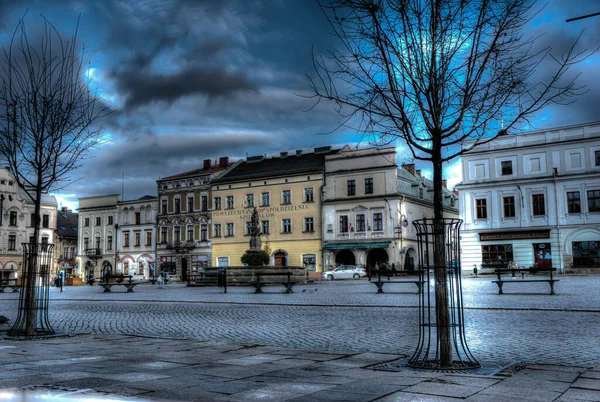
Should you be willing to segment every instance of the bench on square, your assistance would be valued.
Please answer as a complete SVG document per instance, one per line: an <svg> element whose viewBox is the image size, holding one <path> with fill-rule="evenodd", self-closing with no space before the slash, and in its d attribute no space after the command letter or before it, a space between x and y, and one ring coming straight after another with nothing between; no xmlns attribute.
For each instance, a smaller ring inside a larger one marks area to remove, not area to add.
<svg viewBox="0 0 600 402"><path fill-rule="evenodd" d="M387 270L384 274L384 276L389 276L387 280L381 280L381 273L378 273L378 280L369 282L376 285L378 290L377 289L377 294L381 294L384 293L383 289L383 285L387 283L393 283L398 284L411 283L416 285L418 289L418 294L422 293L423 289L423 286L426 281L419 278L418 276L417 279L407 279L403 280L395 279L397 280L392 280L389 275L387 275Z"/></svg>
<svg viewBox="0 0 600 402"><path fill-rule="evenodd" d="M531 270L522 268L499 268L494 270L498 279L492 282L498 286L499 290L499 294L503 294L503 285L506 283L524 283L547 282L550 286L550 295L555 295L554 287L554 283L560 281L553 278L553 273L557 268L540 268L535 270ZM530 272L540 273L549 272L550 276L534 279L525 279L524 274ZM502 274L512 273L510 279L506 280L506 275L503 279ZM521 280L516 277L516 273L521 273Z"/></svg>
<svg viewBox="0 0 600 402"><path fill-rule="evenodd" d="M125 279L126 277L128 281L124 281L112 283L108 283L108 277L106 278L106 282L101 282L98 284L104 288L103 294L104 293L111 292L111 288L114 286L119 286L121 285L126 287L128 293L129 292L133 292L133 288L139 283L137 282L133 282L132 277L131 275L124 275L126 276L121 276L117 277L117 281L121 278Z"/></svg>
<svg viewBox="0 0 600 402"><path fill-rule="evenodd" d="M17 280L18 279L14 278L12 279L8 279L0 280L0 293L5 293L5 289L7 288L12 289L13 294L14 293L18 293L19 291L19 285L17 284Z"/></svg>
<svg viewBox="0 0 600 402"><path fill-rule="evenodd" d="M255 293L262 293L262 286L269 284L279 284L283 285L286 289L284 293L288 294L293 292L292 288L298 282L292 282L291 280L292 272L271 272L269 273L256 273L256 281L250 281L249 284L255 288ZM287 282L276 281L264 282L266 281L261 281L261 277L265 277L266 276L287 276Z"/></svg>

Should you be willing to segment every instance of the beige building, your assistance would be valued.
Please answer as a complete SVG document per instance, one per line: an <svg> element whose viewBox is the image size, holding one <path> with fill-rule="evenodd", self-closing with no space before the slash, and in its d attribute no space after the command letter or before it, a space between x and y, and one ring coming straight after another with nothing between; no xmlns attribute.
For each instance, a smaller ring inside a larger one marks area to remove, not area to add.
<svg viewBox="0 0 600 402"><path fill-rule="evenodd" d="M323 204L323 253L325 263L328 269L341 265L355 265L372 269L385 264L399 271L403 270L412 271L418 264L416 233L413 221L424 218L433 218L433 189L431 181L421 176L414 164L403 165L400 169L396 164L396 148L378 148L354 150L346 146L337 153L327 156L325 162L325 182ZM458 218L457 195L445 189L444 195L445 217Z"/></svg>
<svg viewBox="0 0 600 402"><path fill-rule="evenodd" d="M228 157L221 157L218 162L212 163L210 159L205 160L202 168L162 178L157 181L158 193L157 240L156 251L159 273L165 272L180 280L187 280L188 275L193 275L202 267L210 265L211 257L211 238L210 234L211 216L211 183L232 166Z"/></svg>
<svg viewBox="0 0 600 402"><path fill-rule="evenodd" d="M35 205L23 191L19 189L15 180L6 168L0 167L0 279L12 279L20 277L23 260L23 250L22 243L32 243L35 223L34 217ZM40 232L38 241L42 243L54 244L57 212L57 203L55 197L44 193L41 200L40 223ZM56 256L56 249L53 255Z"/></svg>
<svg viewBox="0 0 600 402"><path fill-rule="evenodd" d="M86 281L92 278L99 279L104 275L116 273L117 257L116 253L117 225L117 216L118 210L117 205L121 198L118 194L107 195L79 198L78 216L79 220L78 231L78 266L84 268L80 276Z"/></svg>
<svg viewBox="0 0 600 402"><path fill-rule="evenodd" d="M213 217L212 266L242 266L241 257L249 247L249 230L252 211L255 206L259 214L262 246L269 251L271 265L279 267L286 266L303 266L310 270L322 270L321 192L324 180L325 156L336 152L329 147L315 148L313 153L304 153L298 150L294 155L282 151L279 156L269 158L258 156L247 158L212 184L213 206Z"/></svg>

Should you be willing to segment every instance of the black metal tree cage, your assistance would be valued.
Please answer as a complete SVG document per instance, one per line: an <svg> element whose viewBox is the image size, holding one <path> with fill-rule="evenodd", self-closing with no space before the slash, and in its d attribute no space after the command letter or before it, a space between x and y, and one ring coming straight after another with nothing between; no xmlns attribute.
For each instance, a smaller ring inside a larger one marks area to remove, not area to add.
<svg viewBox="0 0 600 402"><path fill-rule="evenodd" d="M53 335L55 332L50 325L48 317L49 286L50 284L50 271L53 261L53 253L54 245L45 243L23 243L23 268L21 276L21 281L18 314L15 322L13 326L8 332L8 336L38 336Z"/></svg>
<svg viewBox="0 0 600 402"><path fill-rule="evenodd" d="M463 220L457 219L445 218L440 220L430 219L421 219L413 222L417 232L420 280L425 282L423 291L419 296L419 339L417 349L409 360L408 365L417 368L440 370L459 370L480 368L480 366L470 351L466 341L461 276L460 253L460 228ZM434 254L440 252L433 249L436 242L444 249L445 258L443 266L436 267L435 262L442 259ZM435 283L439 281L445 279L445 286L441 283ZM447 351L451 348L450 361ZM444 292L448 296L445 304ZM441 355L446 351L445 358ZM445 312L444 305L448 306Z"/></svg>

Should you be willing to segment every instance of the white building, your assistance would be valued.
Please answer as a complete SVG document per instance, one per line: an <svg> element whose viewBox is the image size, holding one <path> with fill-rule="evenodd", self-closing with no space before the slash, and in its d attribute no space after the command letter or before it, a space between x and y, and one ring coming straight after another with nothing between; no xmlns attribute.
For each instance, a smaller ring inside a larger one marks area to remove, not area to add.
<svg viewBox="0 0 600 402"><path fill-rule="evenodd" d="M401 169L396 166L396 148L351 150L347 145L336 154L326 156L325 167L325 181L323 201L323 248L325 267L329 268L339 265L351 264L372 269L378 264L386 263L399 271L403 270L412 271L418 264L416 237L416 230L412 223L416 219L433 218L433 187L431 181L421 176L414 164L403 165ZM458 218L457 196L445 189L444 200L446 217Z"/></svg>
<svg viewBox="0 0 600 402"><path fill-rule="evenodd" d="M460 191L460 211L465 223L462 233L462 269L472 269L472 267L501 265L513 260L520 266L554 267L562 272L577 268L600 267L600 124L594 123L544 130L515 135L504 135L487 144L478 147L462 156L463 183L457 187Z"/></svg>
<svg viewBox="0 0 600 402"><path fill-rule="evenodd" d="M155 269L156 247L156 220L158 209L158 198L146 195L136 200L122 201L117 204L118 212L118 235L117 247L118 253L117 272L121 272L125 275L132 275L136 280L147 279L152 276L156 275Z"/></svg>
<svg viewBox="0 0 600 402"><path fill-rule="evenodd" d="M117 232L117 219L118 209L117 205L120 199L118 194L79 198L79 209L78 242L79 262L78 267L83 267L83 272L79 272L86 283L91 278L100 279L103 275L117 272L114 268L117 264L116 246Z"/></svg>
<svg viewBox="0 0 600 402"><path fill-rule="evenodd" d="M19 189L15 180L6 168L0 167L0 279L17 278L21 275L18 271L22 268L23 256L22 243L32 243L35 223L34 217L35 205L23 190ZM42 194L40 215L41 215L40 237L38 240L42 243L54 244L57 213L57 203L54 196L47 194Z"/></svg>

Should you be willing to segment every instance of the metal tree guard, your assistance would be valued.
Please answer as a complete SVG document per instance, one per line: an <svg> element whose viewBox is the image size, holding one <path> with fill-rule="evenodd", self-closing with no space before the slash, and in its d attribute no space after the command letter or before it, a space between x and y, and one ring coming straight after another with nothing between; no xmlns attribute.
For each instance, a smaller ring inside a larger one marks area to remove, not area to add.
<svg viewBox="0 0 600 402"><path fill-rule="evenodd" d="M55 332L50 325L48 317L48 309L50 277L50 270L53 260L54 244L23 243L23 271L22 269L18 314L14 325L8 332L8 336L36 336L53 335ZM33 326L32 330L28 331L27 327L28 319Z"/></svg>
<svg viewBox="0 0 600 402"><path fill-rule="evenodd" d="M438 324L436 320L436 309L435 286L432 286L434 263L435 259L433 245L435 244L436 230L436 219L421 219L413 222L417 232L420 280L425 281L424 290L419 296L419 342L416 350L407 364L414 368L455 370L479 368L480 364L475 359L469 349L466 340L461 277L460 254L460 228L463 220L446 218L442 221L443 227L439 225L438 236L443 235L443 242L445 254L447 285L450 335L450 343L452 347L452 363L449 367L440 363L440 339L438 339Z"/></svg>

